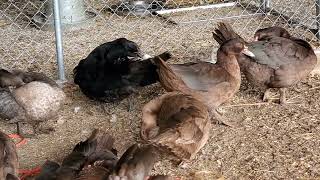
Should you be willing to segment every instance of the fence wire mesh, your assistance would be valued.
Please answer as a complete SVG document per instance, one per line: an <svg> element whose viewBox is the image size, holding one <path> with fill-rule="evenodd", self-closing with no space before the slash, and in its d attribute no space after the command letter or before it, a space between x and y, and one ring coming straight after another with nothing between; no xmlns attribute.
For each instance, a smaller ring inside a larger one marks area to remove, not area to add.
<svg viewBox="0 0 320 180"><path fill-rule="evenodd" d="M1 63L2 67L9 68L17 68L33 70L43 70L43 67L48 67L47 71L54 71L56 67L54 59L55 55L54 32L50 31L43 31L41 26L38 26L33 19L44 7L46 5L46 1L28 1L24 0L20 1L13 1L2 1L0 7L0 35L1 41L0 45Z"/></svg>
<svg viewBox="0 0 320 180"><path fill-rule="evenodd" d="M138 43L143 51L151 55L155 55L167 50L172 52L176 58L176 62L201 61L211 60L211 52L217 50L218 44L214 42L211 33L218 21L226 21L232 24L235 30L249 40L257 29L273 25L277 25L287 28L291 33L308 41L316 48L320 47L317 37L317 26L316 1L310 0L269 0L270 5L259 0L226 1L220 0L168 0L164 1L146 0L149 5L162 16L153 13L139 14L139 9L133 11L130 2L115 0L61 0L61 21L63 25L63 43L66 72L68 79L72 81L72 69L96 47L105 42L121 37L125 37ZM227 110L225 114L232 118L239 117L244 123L244 127L237 131L233 130L226 134L226 129L214 128L211 139L207 144L208 148L201 150L198 157L194 160L190 167L163 166L158 163L156 169L162 172L169 172L181 171L185 176L189 176L189 171L198 170L202 172L221 172L228 177L241 177L255 179L289 179L319 177L319 164L318 135L317 131L318 103L316 102L319 82L300 86L297 91L312 87L307 93L299 93L307 105L282 107L272 106L265 108L245 108L235 111ZM137 101L133 113L124 112L124 105L104 104L102 105L84 98L83 93L72 95L63 109L56 122L50 122L57 130L54 134L44 135L31 142L28 147L19 150L20 168L30 168L42 164L46 158L53 160L61 159L63 154L82 138L94 127L103 128L115 136L119 152L139 136L141 117L141 107L153 97L158 96L159 89L153 87L145 88L142 96L151 96L147 98L136 97ZM56 60L55 33L53 29L52 0L0 0L0 59L1 67L9 69L17 68L26 70L41 71L52 77L57 78L58 65ZM252 103L259 97L247 96L238 97L234 102L239 103Z"/></svg>
<svg viewBox="0 0 320 180"><path fill-rule="evenodd" d="M317 48L320 46L316 37L317 29L316 1L310 0L242 0L236 1L214 0L145 0L144 3L130 0L60 0L63 28L63 42L66 71L69 78L75 65L99 44L121 37L125 37L138 43L144 52L153 55L169 49L177 57L178 61L210 60L212 50L217 49L217 44L213 41L211 33L217 21L228 21L243 36L249 39L257 29L273 25L285 27L296 36L306 39ZM17 68L40 71L44 71L48 74L55 75L57 71L54 31L52 29L53 24L52 17L52 0L23 0L19 1L9 0L2 0L0 7L0 50L2 67L9 68ZM148 12L143 10L149 8Z"/></svg>

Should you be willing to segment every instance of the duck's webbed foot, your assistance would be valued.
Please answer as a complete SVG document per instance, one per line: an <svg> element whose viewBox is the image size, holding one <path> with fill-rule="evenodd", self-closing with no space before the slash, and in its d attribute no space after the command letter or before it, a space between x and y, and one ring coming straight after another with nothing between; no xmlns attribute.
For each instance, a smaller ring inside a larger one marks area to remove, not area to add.
<svg viewBox="0 0 320 180"><path fill-rule="evenodd" d="M38 124L33 125L33 128L35 132L35 134L50 134L50 133L55 131L53 127L44 127L40 126L40 123L36 123Z"/></svg>
<svg viewBox="0 0 320 180"><path fill-rule="evenodd" d="M279 102L280 105L283 105L297 103L295 102L291 102L286 99L286 92L287 88L279 88L280 96L280 97L271 96L270 89L267 89L265 92L263 99L263 101L271 102L275 100Z"/></svg>
<svg viewBox="0 0 320 180"><path fill-rule="evenodd" d="M32 138L36 136L38 134L48 134L54 131L54 128L50 127L48 127L44 128L39 125L39 123L32 124L19 122L17 124L17 134L18 134L23 137L28 138Z"/></svg>
<svg viewBox="0 0 320 180"><path fill-rule="evenodd" d="M270 103L274 100L279 98L275 98L275 97L271 95L271 89L269 88L265 90L263 97L263 102L268 102Z"/></svg>
<svg viewBox="0 0 320 180"><path fill-rule="evenodd" d="M21 122L17 122L16 124L17 128L17 134L24 138L30 138L35 137L36 133L35 135L35 131L33 125L32 125L28 123Z"/></svg>
<svg viewBox="0 0 320 180"><path fill-rule="evenodd" d="M131 94L127 99L128 103L127 110L127 112L131 112L133 110L135 102L134 104L134 98Z"/></svg>
<svg viewBox="0 0 320 180"><path fill-rule="evenodd" d="M279 89L280 93L280 96L279 101L281 105L285 105L289 103L288 102L286 99L286 88L281 88Z"/></svg>

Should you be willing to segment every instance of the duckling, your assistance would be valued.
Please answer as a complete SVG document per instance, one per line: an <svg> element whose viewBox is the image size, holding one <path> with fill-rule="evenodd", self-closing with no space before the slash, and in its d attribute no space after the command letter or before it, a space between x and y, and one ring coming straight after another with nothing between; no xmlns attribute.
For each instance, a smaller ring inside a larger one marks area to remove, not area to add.
<svg viewBox="0 0 320 180"><path fill-rule="evenodd" d="M41 170L40 174L36 178L36 180L48 180L49 177L55 180L72 180L76 179L81 180L88 179L97 180L106 178L110 174L112 170L115 166L118 159L115 151L113 148L114 139L106 133L99 130L95 129L87 140L78 143L70 154L64 158L61 165L57 163L53 162L49 162L45 163Z"/></svg>
<svg viewBox="0 0 320 180"><path fill-rule="evenodd" d="M309 73L313 70L317 62L317 58L312 48L309 43L301 39L292 37L284 28L276 27L269 27L257 31L254 36L255 41L253 42L247 43L249 50L253 52L255 56L251 57L242 54L237 57L241 70L245 74L246 78L250 83L264 91L263 101L270 101L270 88L278 88L280 91L280 104L285 104L289 102L286 99L286 88L287 88L296 84L303 79L307 77ZM214 39L220 44L221 44L228 40L236 37L242 39L232 28L229 24L221 22L213 34Z"/></svg>
<svg viewBox="0 0 320 180"><path fill-rule="evenodd" d="M126 151L119 160L113 172L109 177L109 180L117 180L121 179L132 180L144 180L148 178L149 176L150 171L152 170L155 163L158 160L159 156L158 152L154 146L150 145L142 145L134 144L126 150Z"/></svg>
<svg viewBox="0 0 320 180"><path fill-rule="evenodd" d="M217 55L217 63L213 64L208 62L204 62L180 64L175 64L169 65L167 64L159 58L155 58L154 62L159 67L158 73L160 78L160 82L167 92L176 91L186 94L191 95L206 104L209 109L211 115L215 115L218 121L230 126L236 126L232 123L226 121L216 110L220 105L233 97L240 87L241 80L240 69L236 58L239 54L244 53L251 56L254 56L246 47L241 39L232 39L222 44L218 50Z"/></svg>
<svg viewBox="0 0 320 180"><path fill-rule="evenodd" d="M0 179L7 180L19 180L18 173L18 158L16 150L16 147L14 143L9 137L9 136L2 132L0 132L0 151L1 149L0 158Z"/></svg>
<svg viewBox="0 0 320 180"><path fill-rule="evenodd" d="M131 93L137 92L139 87L143 87L157 82L158 78L156 71L156 67L152 62L152 58L142 57L140 49L136 43L125 38L120 38L103 44L94 49L88 56L88 57L80 61L78 65L74 69L74 81L80 88L83 93L88 97L92 99L107 102L116 102L128 97ZM159 55L165 60L171 59L166 52Z"/></svg>
<svg viewBox="0 0 320 180"><path fill-rule="evenodd" d="M178 92L171 92L152 100L143 107L142 114L142 120L141 135L142 139L150 142L156 146L164 147L175 155L180 159L185 160L193 159L198 151L205 145L208 139L211 126L208 109L202 102L190 95L186 95Z"/></svg>
<svg viewBox="0 0 320 180"><path fill-rule="evenodd" d="M52 118L56 116L66 97L64 93L58 86L55 82L46 76L42 73L31 72L15 71L10 72L2 69L0 72L0 85L1 83L0 94L1 99L0 102L0 118L5 119L9 121L9 123L27 123L32 125L35 127L41 122ZM19 126L17 126L20 134L19 130Z"/></svg>

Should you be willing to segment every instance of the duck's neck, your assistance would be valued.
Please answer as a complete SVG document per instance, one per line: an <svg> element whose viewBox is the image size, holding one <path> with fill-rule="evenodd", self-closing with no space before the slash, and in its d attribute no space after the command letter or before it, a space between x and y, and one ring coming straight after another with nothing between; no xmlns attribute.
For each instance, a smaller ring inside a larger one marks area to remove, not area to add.
<svg viewBox="0 0 320 180"><path fill-rule="evenodd" d="M237 57L236 56L232 54L228 54L220 50L218 50L217 55L217 64L223 68L232 76L237 79L241 79L240 69L239 65L237 61Z"/></svg>

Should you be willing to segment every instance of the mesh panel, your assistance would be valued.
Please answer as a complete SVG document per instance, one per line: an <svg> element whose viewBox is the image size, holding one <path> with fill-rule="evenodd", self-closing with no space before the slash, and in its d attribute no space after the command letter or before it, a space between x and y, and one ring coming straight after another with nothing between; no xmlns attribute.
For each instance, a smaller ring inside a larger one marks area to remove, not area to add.
<svg viewBox="0 0 320 180"><path fill-rule="evenodd" d="M291 0L273 0L265 3L261 0L245 0L235 1L213 0L146 0L143 5L138 2L120 0L66 0L60 2L63 25L65 29L63 35L64 52L67 75L71 75L72 69L81 59L86 57L95 47L102 43L121 37L125 37L138 43L144 52L153 55L169 50L181 61L209 60L212 49L216 49L217 45L212 38L211 32L218 21L227 21L231 23L236 31L246 38L250 38L257 29L273 25L281 26L287 28L291 33L308 41L318 49L319 45L316 35L316 5L314 0L303 0L299 1ZM18 68L45 72L55 76L57 71L54 32L52 28L53 23L52 12L52 2L45 0L35 0L31 1L25 0L16 1L10 0L2 0L0 6L0 49L1 57L0 62L4 68Z"/></svg>

